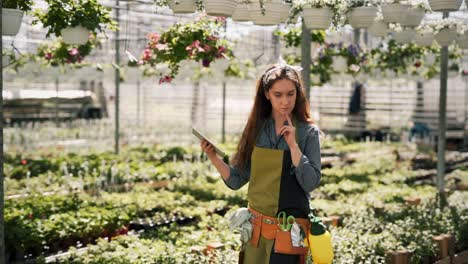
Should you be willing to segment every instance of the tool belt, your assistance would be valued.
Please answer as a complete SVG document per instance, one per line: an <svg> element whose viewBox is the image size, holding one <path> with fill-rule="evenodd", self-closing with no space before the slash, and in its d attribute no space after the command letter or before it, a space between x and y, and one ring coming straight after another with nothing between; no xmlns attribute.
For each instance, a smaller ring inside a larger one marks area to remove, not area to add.
<svg viewBox="0 0 468 264"><path fill-rule="evenodd" d="M264 215L254 210L253 208L249 207L249 211L251 212L252 216L250 220L253 226L252 235L250 242L252 246L257 248L259 243L260 235L269 240L275 240L275 252L278 253L296 255L307 255L309 248L308 246L302 247L293 247L292 244L290 231L284 231L279 228L278 221L277 217L272 217ZM295 220L302 228L307 235L310 229L310 223L308 219L304 218L296 218Z"/></svg>

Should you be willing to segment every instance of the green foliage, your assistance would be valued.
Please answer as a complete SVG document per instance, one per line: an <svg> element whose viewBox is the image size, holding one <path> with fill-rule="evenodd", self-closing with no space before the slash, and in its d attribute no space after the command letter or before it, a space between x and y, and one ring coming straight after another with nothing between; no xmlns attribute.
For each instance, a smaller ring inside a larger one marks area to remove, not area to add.
<svg viewBox="0 0 468 264"><path fill-rule="evenodd" d="M38 19L48 31L46 36L49 37L52 33L56 36L61 36L61 30L68 27L82 26L95 34L99 31L103 31L108 25L110 29L116 29L117 23L111 19L110 8L106 8L96 0L70 0L66 1L58 0L45 0L48 4L47 11L36 10L35 14ZM34 23L38 23L37 19Z"/></svg>
<svg viewBox="0 0 468 264"><path fill-rule="evenodd" d="M20 9L21 10L26 12L31 10L31 8L33 4L33 0L3 0L2 3L2 8Z"/></svg>

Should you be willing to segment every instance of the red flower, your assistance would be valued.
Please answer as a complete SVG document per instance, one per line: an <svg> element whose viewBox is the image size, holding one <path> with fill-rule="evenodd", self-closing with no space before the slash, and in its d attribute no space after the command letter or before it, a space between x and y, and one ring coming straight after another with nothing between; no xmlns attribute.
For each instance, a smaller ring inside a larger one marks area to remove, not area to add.
<svg viewBox="0 0 468 264"><path fill-rule="evenodd" d="M219 46L217 51L216 58L220 58L224 56L222 55L226 50L227 49L223 46Z"/></svg>
<svg viewBox="0 0 468 264"><path fill-rule="evenodd" d="M45 55L45 59L50 60L53 58L53 54L49 52L50 53L46 53Z"/></svg>
<svg viewBox="0 0 468 264"><path fill-rule="evenodd" d="M28 216L29 219L32 219L33 217L32 213L31 215L30 213Z"/></svg>
<svg viewBox="0 0 468 264"><path fill-rule="evenodd" d="M159 84L166 83L164 82L170 83L172 81L172 77L167 75L164 75L166 76L160 78L159 80Z"/></svg>
<svg viewBox="0 0 468 264"><path fill-rule="evenodd" d="M194 42L186 47L186 49L188 52L189 56L195 55L198 52L204 52L205 50L201 47L200 46L201 42L199 40L195 40Z"/></svg>
<svg viewBox="0 0 468 264"><path fill-rule="evenodd" d="M418 68L421 66L421 62L419 61L418 61L414 63L414 66Z"/></svg>
<svg viewBox="0 0 468 264"><path fill-rule="evenodd" d="M26 165L27 164L27 160L26 159L22 159L21 162L22 165Z"/></svg>

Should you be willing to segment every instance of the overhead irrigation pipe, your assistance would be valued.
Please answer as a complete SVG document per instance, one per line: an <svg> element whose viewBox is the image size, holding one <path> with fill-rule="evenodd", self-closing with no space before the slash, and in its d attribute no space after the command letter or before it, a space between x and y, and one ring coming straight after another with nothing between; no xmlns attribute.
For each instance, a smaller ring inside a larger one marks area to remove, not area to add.
<svg viewBox="0 0 468 264"><path fill-rule="evenodd" d="M310 57L311 49L311 34L310 29L307 28L305 24L304 19L302 19L302 25L301 48L301 67L304 69L300 72L302 72L303 84L306 90L306 97L309 102L310 102L310 75L311 55Z"/></svg>

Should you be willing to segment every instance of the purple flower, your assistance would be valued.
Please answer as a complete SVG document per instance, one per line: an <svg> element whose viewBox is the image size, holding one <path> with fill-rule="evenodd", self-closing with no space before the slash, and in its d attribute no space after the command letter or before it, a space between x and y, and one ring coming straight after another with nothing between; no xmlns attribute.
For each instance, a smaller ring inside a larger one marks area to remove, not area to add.
<svg viewBox="0 0 468 264"><path fill-rule="evenodd" d="M205 67L209 67L211 62L212 61L206 58L202 60L202 65Z"/></svg>

